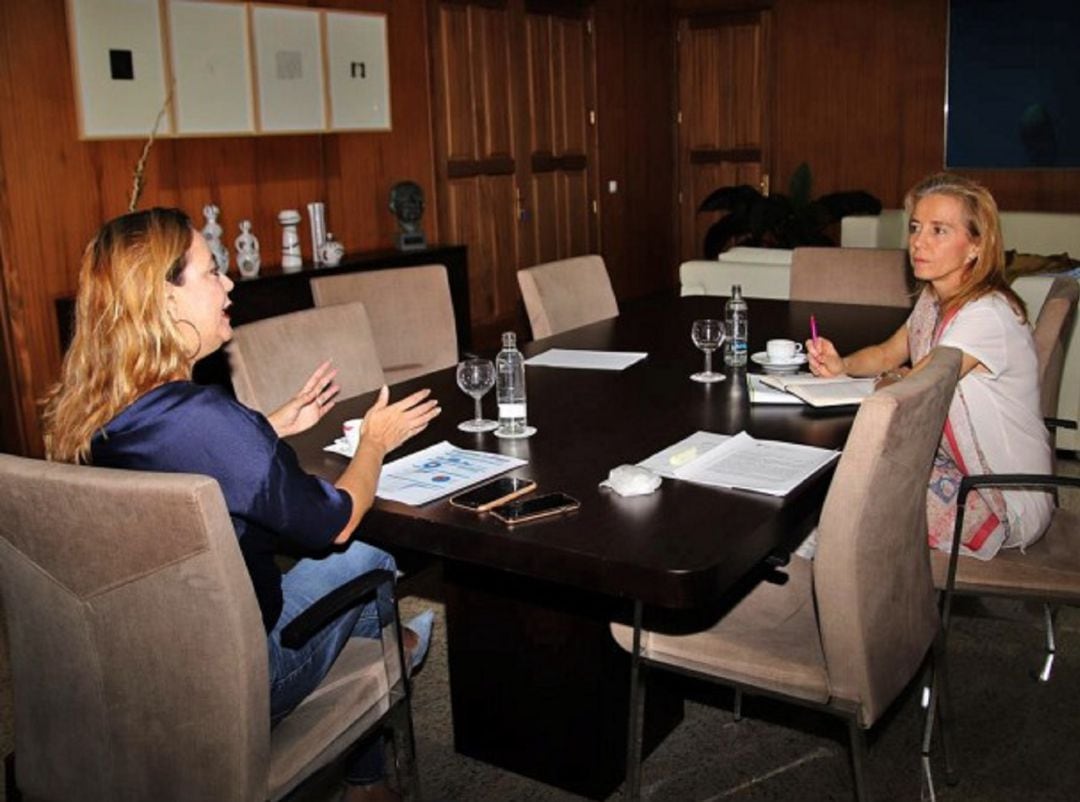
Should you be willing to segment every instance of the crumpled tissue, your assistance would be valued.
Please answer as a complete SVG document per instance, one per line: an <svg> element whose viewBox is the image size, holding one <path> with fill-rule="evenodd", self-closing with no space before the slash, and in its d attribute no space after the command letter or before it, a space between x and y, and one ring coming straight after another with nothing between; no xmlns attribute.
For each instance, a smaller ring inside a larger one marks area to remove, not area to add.
<svg viewBox="0 0 1080 802"><path fill-rule="evenodd" d="M621 496L636 496L654 493L661 484L662 478L658 473L640 466L625 464L616 467L611 470L607 479L599 484L603 487L613 490Z"/></svg>

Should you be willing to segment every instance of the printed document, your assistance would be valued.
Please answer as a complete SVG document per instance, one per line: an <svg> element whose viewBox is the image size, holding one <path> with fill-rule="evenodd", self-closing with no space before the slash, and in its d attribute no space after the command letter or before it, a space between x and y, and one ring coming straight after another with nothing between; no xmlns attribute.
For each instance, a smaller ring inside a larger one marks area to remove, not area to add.
<svg viewBox="0 0 1080 802"><path fill-rule="evenodd" d="M525 364L531 366L620 371L648 357L646 352L623 352L552 348L526 360Z"/></svg>
<svg viewBox="0 0 1080 802"><path fill-rule="evenodd" d="M381 472L376 493L378 498L417 506L454 493L514 468L527 464L526 460L499 454L457 448L446 441L434 445L384 465Z"/></svg>
<svg viewBox="0 0 1080 802"><path fill-rule="evenodd" d="M838 457L839 451L785 442L757 440L742 431L701 456L674 469L674 476L679 479L712 486L741 489L778 496L784 496Z"/></svg>

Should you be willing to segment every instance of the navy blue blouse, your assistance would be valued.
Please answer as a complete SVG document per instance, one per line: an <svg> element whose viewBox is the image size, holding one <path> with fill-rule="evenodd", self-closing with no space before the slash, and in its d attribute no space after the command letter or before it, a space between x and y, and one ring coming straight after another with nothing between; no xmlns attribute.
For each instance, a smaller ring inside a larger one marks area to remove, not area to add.
<svg viewBox="0 0 1080 802"><path fill-rule="evenodd" d="M91 461L98 466L141 470L203 474L218 479L255 591L267 632L271 631L282 610L281 572L273 558L279 544L306 550L325 550L345 526L352 512L352 497L327 482L303 471L292 448L280 440L265 417L232 399L223 389L178 380L153 389L122 411L91 440Z"/></svg>

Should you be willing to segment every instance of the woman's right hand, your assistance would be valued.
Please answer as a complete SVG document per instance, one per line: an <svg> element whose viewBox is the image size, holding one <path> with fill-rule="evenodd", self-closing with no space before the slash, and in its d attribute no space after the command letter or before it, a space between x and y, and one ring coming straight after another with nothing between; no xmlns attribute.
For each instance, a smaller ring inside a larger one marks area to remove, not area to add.
<svg viewBox="0 0 1080 802"><path fill-rule="evenodd" d="M831 341L823 337L815 339L808 339L805 344L809 368L814 375L825 377L833 377L845 374L844 362Z"/></svg>
<svg viewBox="0 0 1080 802"><path fill-rule="evenodd" d="M442 411L436 400L426 400L431 390L425 389L416 392L392 404L389 403L389 388L384 385L381 389L377 399L365 415L361 438L361 445L368 442L381 449L383 454L392 450L423 430Z"/></svg>

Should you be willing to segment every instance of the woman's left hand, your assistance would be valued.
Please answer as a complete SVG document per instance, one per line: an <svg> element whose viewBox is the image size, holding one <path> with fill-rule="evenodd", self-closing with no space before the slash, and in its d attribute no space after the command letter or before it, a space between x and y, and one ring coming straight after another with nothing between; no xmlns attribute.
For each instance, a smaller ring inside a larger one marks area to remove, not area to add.
<svg viewBox="0 0 1080 802"><path fill-rule="evenodd" d="M338 371L329 360L319 365L296 395L278 409L269 415L268 419L280 438L300 433L315 425L337 402L333 399L341 389L334 381Z"/></svg>

